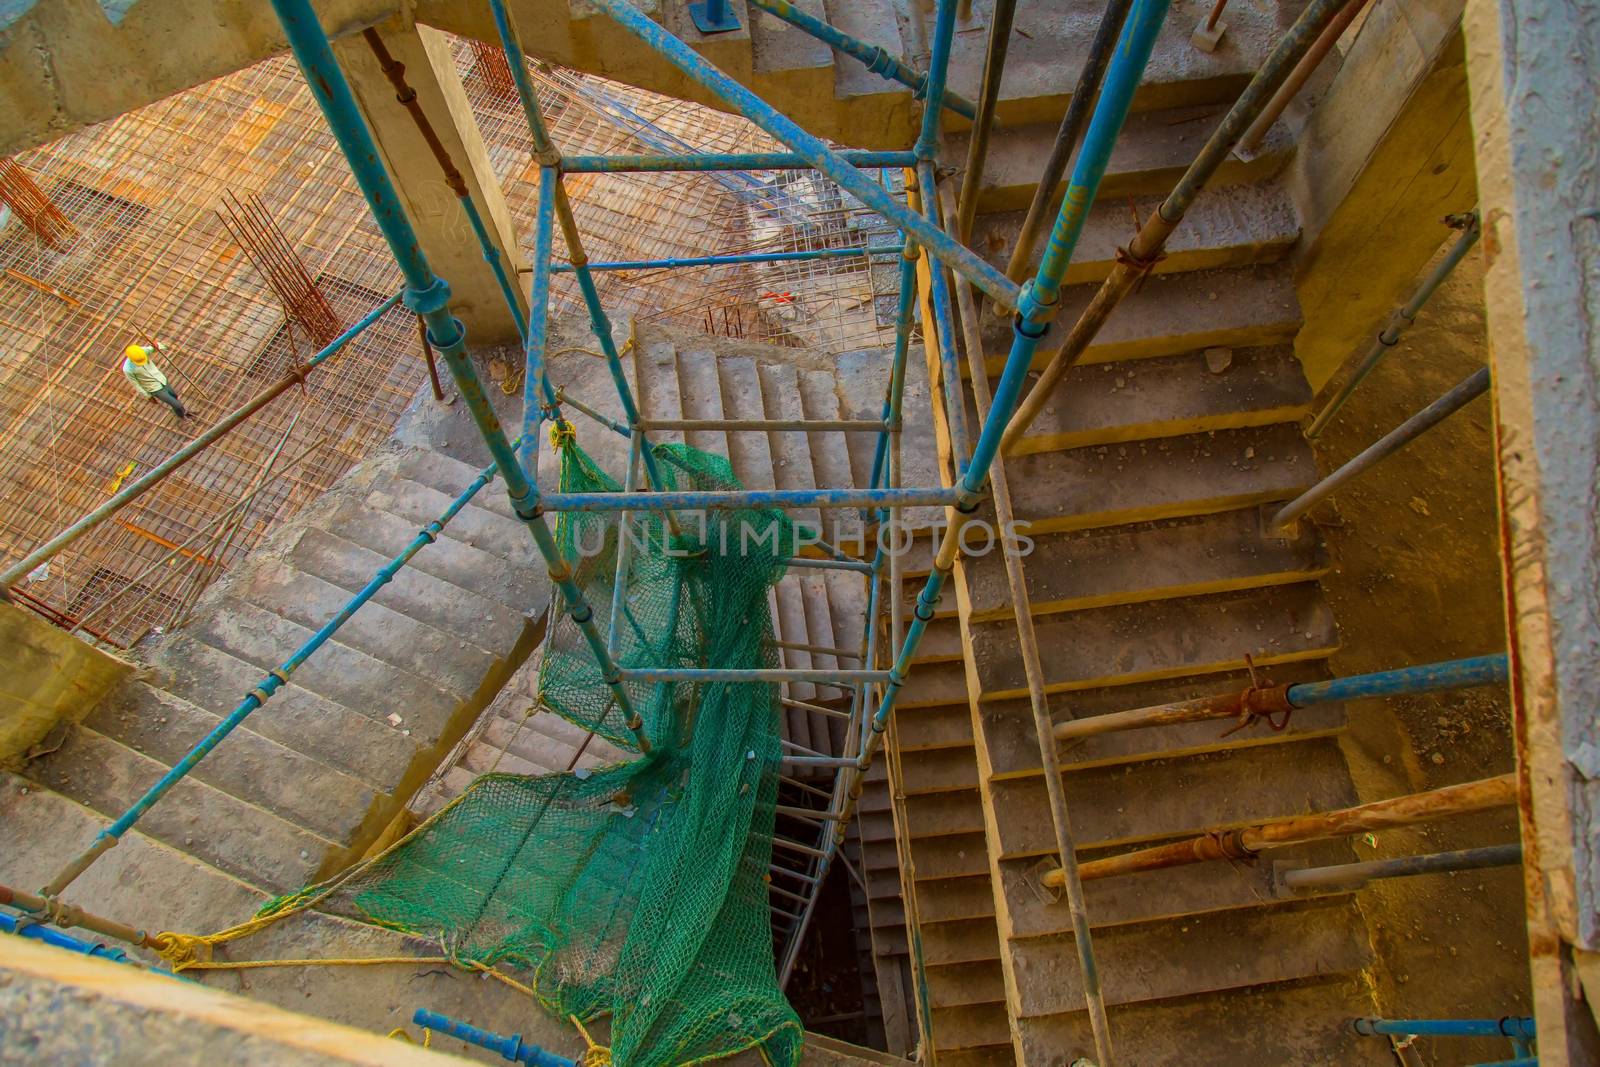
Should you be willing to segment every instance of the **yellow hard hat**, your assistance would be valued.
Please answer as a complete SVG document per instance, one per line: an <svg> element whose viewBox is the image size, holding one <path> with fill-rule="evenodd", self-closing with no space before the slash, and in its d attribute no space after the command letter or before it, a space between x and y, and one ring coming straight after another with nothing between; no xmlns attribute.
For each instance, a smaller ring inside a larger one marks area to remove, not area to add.
<svg viewBox="0 0 1600 1067"><path fill-rule="evenodd" d="M125 353L128 358L136 364L144 364L147 360L147 354L144 348L138 345L130 344L125 348Z"/></svg>

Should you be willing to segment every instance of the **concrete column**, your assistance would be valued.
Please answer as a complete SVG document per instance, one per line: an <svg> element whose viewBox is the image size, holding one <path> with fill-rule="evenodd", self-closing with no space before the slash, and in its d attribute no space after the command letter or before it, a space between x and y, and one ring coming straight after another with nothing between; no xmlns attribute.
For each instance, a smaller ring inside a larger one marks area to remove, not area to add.
<svg viewBox="0 0 1600 1067"><path fill-rule="evenodd" d="M1470 210L1477 200L1460 18L1463 0L1376 0L1340 68L1308 122L1287 180L1305 226L1296 285L1306 324L1296 340L1296 352L1314 389L1320 389L1348 359L1366 350L1393 308L1410 296L1433 255L1456 235L1440 222L1445 215Z"/></svg>
<svg viewBox="0 0 1600 1067"><path fill-rule="evenodd" d="M1582 0L1469 0L1466 18L1467 60L1482 216L1488 337L1493 371L1513 702L1533 997L1538 1024L1538 1055L1544 1067L1600 1063L1595 1013L1600 994L1600 715L1600 536L1595 517L1600 463L1600 149L1593 132L1600 127L1600 13Z"/></svg>
<svg viewBox="0 0 1600 1067"><path fill-rule="evenodd" d="M516 328L494 275L484 258L466 215L406 108L398 102L393 88L361 34L338 39L333 46L432 267L452 286L452 310L466 324L470 344L516 342ZM527 292L516 270L524 265L506 204L443 34L422 25L403 26L393 19L377 27L391 55L404 66L406 78L438 136L462 176L511 277L523 313L527 312Z"/></svg>

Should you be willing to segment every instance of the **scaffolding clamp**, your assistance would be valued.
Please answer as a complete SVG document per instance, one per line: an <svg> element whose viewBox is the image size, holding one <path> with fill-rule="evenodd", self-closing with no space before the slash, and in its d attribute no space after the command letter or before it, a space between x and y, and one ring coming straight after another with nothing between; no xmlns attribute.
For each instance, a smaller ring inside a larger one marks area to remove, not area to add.
<svg viewBox="0 0 1600 1067"><path fill-rule="evenodd" d="M1273 732L1281 732L1287 728L1294 708L1287 696L1288 684L1274 685L1258 676L1251 656L1247 654L1243 657L1250 676L1250 685L1242 691L1238 699L1239 712L1235 724L1219 735L1224 738L1253 725L1258 721L1264 721Z"/></svg>

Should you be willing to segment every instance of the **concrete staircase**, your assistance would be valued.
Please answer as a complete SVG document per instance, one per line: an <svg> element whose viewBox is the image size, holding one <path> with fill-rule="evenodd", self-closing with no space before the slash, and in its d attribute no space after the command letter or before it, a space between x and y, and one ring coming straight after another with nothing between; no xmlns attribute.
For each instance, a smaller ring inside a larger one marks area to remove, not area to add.
<svg viewBox="0 0 1600 1067"><path fill-rule="evenodd" d="M0 10L0 152L12 154L282 53L285 43L271 8L263 4L234 5L218 19L198 21L182 0L76 0L68 5L23 1ZM637 5L728 73L817 135L856 147L905 147L915 137L916 111L908 89L882 79L772 16L731 0L740 30L709 36L696 32L683 0L640 0ZM508 4L531 57L719 107L714 99L584 0L513 0ZM1020 11L999 114L1008 125L1056 122L1071 92L1102 6L1099 0L1067 0ZM1147 108L1220 100L1239 89L1271 45L1276 17L1249 4L1230 13L1226 43L1210 55L1188 45L1186 28L1164 36L1139 103ZM488 6L436 0L325 0L316 6L327 32L339 37L394 17L490 42L497 41ZM907 59L916 54L903 0L801 0L796 6ZM975 98L982 64L989 4L978 2L955 36L950 82L953 88ZM1179 9L1172 22L1191 26L1198 15Z"/></svg>
<svg viewBox="0 0 1600 1067"><path fill-rule="evenodd" d="M1036 543L1024 566L1053 717L1075 718L1246 687L1245 657L1274 682L1324 678L1339 633L1316 582L1329 565L1314 531L1291 543L1262 539L1258 505L1291 497L1317 476L1298 426L1312 395L1289 346L1300 321L1287 259L1299 235L1295 214L1275 174L1292 146L1281 128L1249 164L1231 163L1197 202L1153 277L1119 310L1006 463L1015 513ZM896 730L916 884L898 877L887 788L867 792L861 824L880 961L903 949L903 895L916 892L938 1063L1055 1065L1094 1053L1066 906L1037 882L1042 864L1053 863L1054 837L1002 558L994 553L961 562L900 699ZM1366 928L1351 896L1282 897L1273 890L1270 861L1254 867L1213 864L1087 884L1088 906L1114 1039L1122 1063L1377 1063L1386 1052L1348 1037L1341 1023L1372 1008L1363 973L1372 956ZM1224 737L1227 721L1108 735L1057 753L1080 854L1092 856L1232 825L1355 803L1355 792L1336 739L1345 724L1342 707L1300 712L1282 733L1259 726ZM1199 104L1166 85L1169 108L1135 114L1074 256L1060 318L1065 330L1112 267L1115 255L1207 136L1225 106ZM998 133L973 245L1003 267L1039 164L1045 132L1019 128ZM1273 855L1318 864L1350 859L1350 847L1338 841ZM1009 350L1010 330L987 322L985 354L993 375ZM912 574L901 591L909 607L923 580Z"/></svg>

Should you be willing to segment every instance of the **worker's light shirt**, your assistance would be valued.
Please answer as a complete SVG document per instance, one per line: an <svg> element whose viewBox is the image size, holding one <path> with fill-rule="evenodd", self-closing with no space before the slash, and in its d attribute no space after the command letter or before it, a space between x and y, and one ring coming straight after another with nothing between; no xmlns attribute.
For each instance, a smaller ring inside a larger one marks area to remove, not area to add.
<svg viewBox="0 0 1600 1067"><path fill-rule="evenodd" d="M168 387L168 379L150 360L141 366L133 363L131 359L125 359L122 368L123 373L137 389L148 395Z"/></svg>

